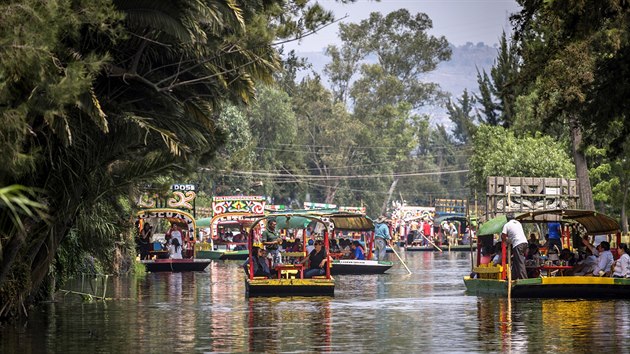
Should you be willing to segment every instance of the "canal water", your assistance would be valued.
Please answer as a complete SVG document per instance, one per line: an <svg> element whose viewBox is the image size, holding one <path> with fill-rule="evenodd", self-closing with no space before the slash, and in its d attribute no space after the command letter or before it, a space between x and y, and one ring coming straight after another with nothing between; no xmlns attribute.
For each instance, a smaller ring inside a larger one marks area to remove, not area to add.
<svg viewBox="0 0 630 354"><path fill-rule="evenodd" d="M111 278L106 295L116 300L87 302L75 295L59 295L56 302L44 304L32 311L28 321L0 327L0 353L141 353L282 352L353 352L357 353L460 352L544 352L563 353L586 352L628 352L630 344L630 300L561 300L515 299L510 302L503 298L466 295L462 277L470 272L470 255L465 252L438 253L424 252L401 252L413 274L409 275L399 263L385 275L338 276L334 298L246 298L242 270L239 262L214 261L204 273L156 273L137 278ZM79 287L78 282L65 288ZM387 255L396 261L394 254Z"/></svg>

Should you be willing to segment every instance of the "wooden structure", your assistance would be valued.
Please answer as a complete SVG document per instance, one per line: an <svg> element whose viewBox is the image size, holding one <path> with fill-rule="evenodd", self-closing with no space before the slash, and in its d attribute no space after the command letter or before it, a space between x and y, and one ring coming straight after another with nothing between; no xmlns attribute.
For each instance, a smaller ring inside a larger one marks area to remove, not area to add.
<svg viewBox="0 0 630 354"><path fill-rule="evenodd" d="M527 177L506 177L490 176L487 180L487 187L485 220L510 212L520 213L559 209L577 209L579 206L579 197L577 179L559 178Z"/></svg>

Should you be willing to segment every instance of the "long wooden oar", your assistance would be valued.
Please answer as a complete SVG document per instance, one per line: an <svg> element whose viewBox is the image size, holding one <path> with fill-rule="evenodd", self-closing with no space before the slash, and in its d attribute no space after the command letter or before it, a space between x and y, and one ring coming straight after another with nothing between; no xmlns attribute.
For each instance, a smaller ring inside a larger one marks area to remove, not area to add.
<svg viewBox="0 0 630 354"><path fill-rule="evenodd" d="M506 262L507 269L508 287L508 299L511 299L512 278L511 271L511 246L512 245L508 244L507 260L510 262Z"/></svg>
<svg viewBox="0 0 630 354"><path fill-rule="evenodd" d="M395 249L394 246L391 246L391 248L395 254L398 258L409 273L409 274L413 274L412 273L408 267L399 255Z"/></svg>
<svg viewBox="0 0 630 354"><path fill-rule="evenodd" d="M425 235L421 233L421 236L425 239L434 247L441 252L443 252L443 250L439 247L431 240L425 236Z"/></svg>

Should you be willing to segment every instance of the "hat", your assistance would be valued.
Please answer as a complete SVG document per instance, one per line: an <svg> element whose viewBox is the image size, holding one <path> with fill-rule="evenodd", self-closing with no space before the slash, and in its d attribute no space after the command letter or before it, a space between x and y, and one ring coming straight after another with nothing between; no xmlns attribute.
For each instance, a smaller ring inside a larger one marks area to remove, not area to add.
<svg viewBox="0 0 630 354"><path fill-rule="evenodd" d="M308 245L313 245L314 243L314 242L311 238L308 242Z"/></svg>

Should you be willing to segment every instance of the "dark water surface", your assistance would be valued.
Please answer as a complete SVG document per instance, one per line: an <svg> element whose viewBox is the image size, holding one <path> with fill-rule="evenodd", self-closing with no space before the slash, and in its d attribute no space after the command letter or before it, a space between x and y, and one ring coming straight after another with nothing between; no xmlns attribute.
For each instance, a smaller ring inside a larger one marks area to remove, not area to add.
<svg viewBox="0 0 630 354"><path fill-rule="evenodd" d="M518 299L508 302L505 298L466 296L462 277L470 272L470 257L468 253L447 253L411 252L402 256L414 274L410 275L398 264L385 275L338 276L334 298L245 298L243 274L238 262L215 262L203 273L155 273L139 278L110 280L107 296L117 300L102 302L84 302L76 295L59 296L56 302L43 305L32 312L27 322L0 327L0 353L112 353L277 352L470 352L544 352L563 353L586 352L628 352L630 345L630 300L607 300L603 301Z"/></svg>

